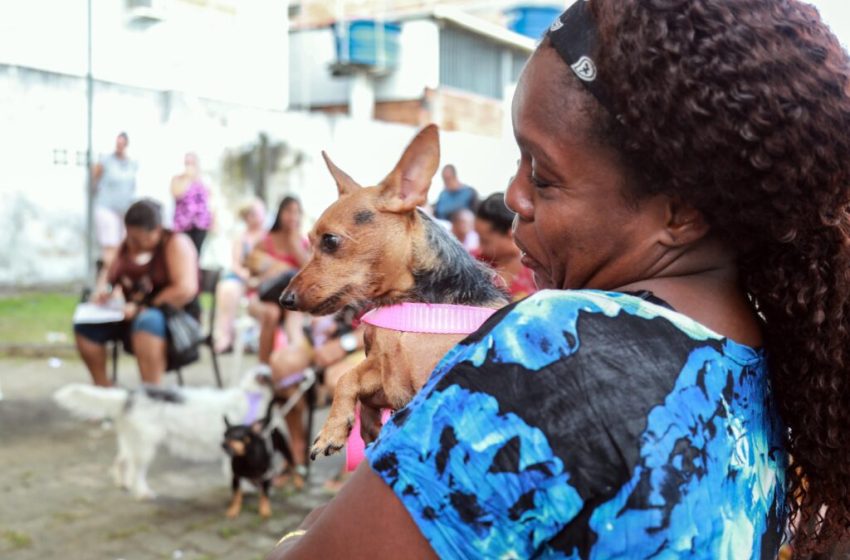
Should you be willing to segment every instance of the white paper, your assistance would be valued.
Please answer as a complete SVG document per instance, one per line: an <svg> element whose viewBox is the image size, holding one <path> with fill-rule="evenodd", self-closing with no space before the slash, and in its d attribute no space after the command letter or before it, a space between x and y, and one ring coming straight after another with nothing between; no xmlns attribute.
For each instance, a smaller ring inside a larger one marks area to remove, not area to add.
<svg viewBox="0 0 850 560"><path fill-rule="evenodd" d="M117 304L98 305L91 303L79 303L74 311L73 324L93 324L114 323L124 321L123 303L117 301Z"/></svg>

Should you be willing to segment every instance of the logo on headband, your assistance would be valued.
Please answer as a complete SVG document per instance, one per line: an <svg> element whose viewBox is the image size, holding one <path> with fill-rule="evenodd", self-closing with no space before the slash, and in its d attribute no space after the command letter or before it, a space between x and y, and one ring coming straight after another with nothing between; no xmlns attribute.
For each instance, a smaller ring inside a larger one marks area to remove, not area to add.
<svg viewBox="0 0 850 560"><path fill-rule="evenodd" d="M559 15L551 25L549 29L549 32L555 32L562 28L563 28L564 25L562 21L560 16Z"/></svg>
<svg viewBox="0 0 850 560"><path fill-rule="evenodd" d="M587 56L581 56L578 61L571 65L571 67L575 74L582 80L588 82L594 81L597 75L597 70L594 62Z"/></svg>

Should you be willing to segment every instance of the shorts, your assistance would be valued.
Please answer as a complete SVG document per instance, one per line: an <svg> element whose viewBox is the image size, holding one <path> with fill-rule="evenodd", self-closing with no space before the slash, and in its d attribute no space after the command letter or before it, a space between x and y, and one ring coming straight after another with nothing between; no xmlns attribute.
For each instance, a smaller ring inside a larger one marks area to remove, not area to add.
<svg viewBox="0 0 850 560"><path fill-rule="evenodd" d="M96 237L97 241L101 248L117 248L121 243L125 236L125 230L123 220L123 216L119 213L105 207L95 206L94 218Z"/></svg>
<svg viewBox="0 0 850 560"><path fill-rule="evenodd" d="M131 352L131 335L137 332L145 332L161 338L166 338L166 317L161 310L154 308L147 308L142 311L130 322L87 324L74 324L75 333L95 343L103 345L110 341L123 341L126 349Z"/></svg>

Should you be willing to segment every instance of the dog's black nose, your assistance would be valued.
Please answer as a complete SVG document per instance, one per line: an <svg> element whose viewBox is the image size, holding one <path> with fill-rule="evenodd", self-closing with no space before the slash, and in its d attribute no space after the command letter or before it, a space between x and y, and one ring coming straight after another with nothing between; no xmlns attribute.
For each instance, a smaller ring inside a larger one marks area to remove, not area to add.
<svg viewBox="0 0 850 560"><path fill-rule="evenodd" d="M283 307L290 310L296 310L296 296L294 292L290 290L285 290L281 295L279 299L279 304Z"/></svg>

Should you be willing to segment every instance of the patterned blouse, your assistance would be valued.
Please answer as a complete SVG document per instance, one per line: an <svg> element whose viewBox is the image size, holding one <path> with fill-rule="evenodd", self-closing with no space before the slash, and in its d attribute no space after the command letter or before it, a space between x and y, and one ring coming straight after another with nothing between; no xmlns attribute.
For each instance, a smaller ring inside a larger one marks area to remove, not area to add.
<svg viewBox="0 0 850 560"><path fill-rule="evenodd" d="M212 215L209 208L209 192L203 183L198 180L194 180L180 197L176 199L173 223L173 231L184 232L196 228L202 230L209 230L212 223Z"/></svg>
<svg viewBox="0 0 850 560"><path fill-rule="evenodd" d="M395 492L436 553L443 558L707 558L717 559L775 558L782 538L785 454L782 443L784 430L775 413L763 352L725 338L673 310L631 295L592 291L544 291L503 309L444 357L421 392L391 419L366 455L372 467Z"/></svg>

